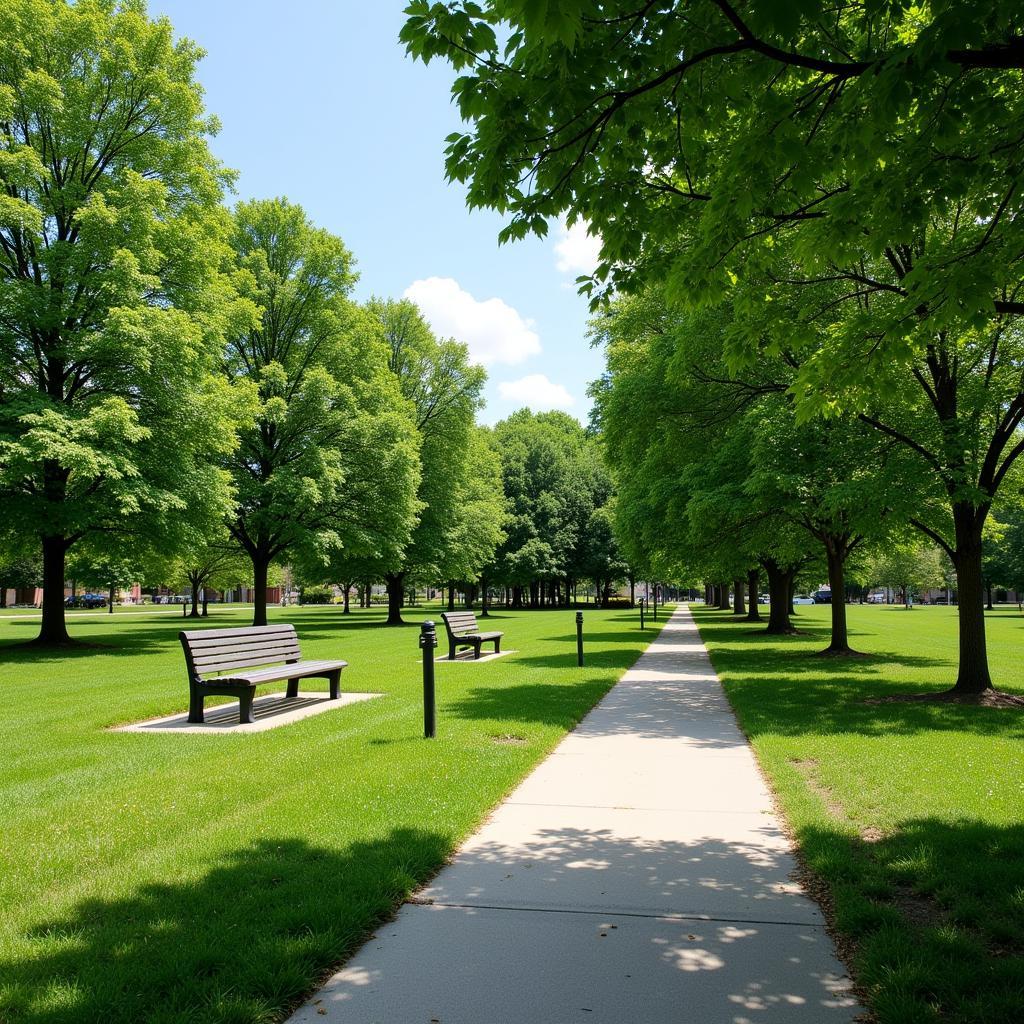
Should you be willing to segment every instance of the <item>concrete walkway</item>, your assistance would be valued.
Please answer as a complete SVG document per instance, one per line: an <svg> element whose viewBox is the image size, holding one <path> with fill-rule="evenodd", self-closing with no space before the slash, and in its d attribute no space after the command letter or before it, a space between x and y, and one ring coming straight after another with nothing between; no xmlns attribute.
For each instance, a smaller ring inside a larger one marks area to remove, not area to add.
<svg viewBox="0 0 1024 1024"><path fill-rule="evenodd" d="M561 1024L573 1022L724 1024L849 1022L859 1011L816 906L790 878L794 863L749 746L737 726L687 607L681 607L631 671L487 821L447 868L368 943L291 1019L296 1024Z"/></svg>

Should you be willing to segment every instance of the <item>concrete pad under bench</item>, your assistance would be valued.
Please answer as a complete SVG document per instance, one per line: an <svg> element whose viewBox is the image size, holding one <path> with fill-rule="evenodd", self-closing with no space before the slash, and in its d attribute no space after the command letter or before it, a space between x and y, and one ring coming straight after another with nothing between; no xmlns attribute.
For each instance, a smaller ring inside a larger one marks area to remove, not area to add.
<svg viewBox="0 0 1024 1024"><path fill-rule="evenodd" d="M378 693L344 692L337 699L331 700L328 693L306 692L290 698L281 693L272 693L256 698L253 704L255 723L239 723L237 700L210 708L205 712L205 721L200 724L190 723L186 712L117 727L111 731L148 733L165 732L215 734L230 734L262 732L334 709L382 696Z"/></svg>
<svg viewBox="0 0 1024 1024"><path fill-rule="evenodd" d="M447 654L438 656L434 659L436 663L444 663L451 664L464 663L479 664L498 659L508 655L517 653L517 650L506 650L496 653L492 652L487 654L482 654L480 658L474 658L472 650L468 650L458 654L455 659L450 659Z"/></svg>

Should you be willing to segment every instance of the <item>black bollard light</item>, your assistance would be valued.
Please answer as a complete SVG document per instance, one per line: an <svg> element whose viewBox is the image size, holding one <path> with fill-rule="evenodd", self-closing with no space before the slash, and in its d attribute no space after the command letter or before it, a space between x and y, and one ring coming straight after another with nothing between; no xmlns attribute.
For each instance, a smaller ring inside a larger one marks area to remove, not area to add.
<svg viewBox="0 0 1024 1024"><path fill-rule="evenodd" d="M642 596L639 600L640 616L640 625L641 631L645 629L644 602Z"/></svg>
<svg viewBox="0 0 1024 1024"><path fill-rule="evenodd" d="M423 652L424 731L424 738L434 738L436 733L436 711L434 665L434 650L438 647L435 623L429 620L422 623L419 641L419 645Z"/></svg>
<svg viewBox="0 0 1024 1024"><path fill-rule="evenodd" d="M582 668L584 664L583 643L583 613L579 610L576 615L577 650L578 666Z"/></svg>

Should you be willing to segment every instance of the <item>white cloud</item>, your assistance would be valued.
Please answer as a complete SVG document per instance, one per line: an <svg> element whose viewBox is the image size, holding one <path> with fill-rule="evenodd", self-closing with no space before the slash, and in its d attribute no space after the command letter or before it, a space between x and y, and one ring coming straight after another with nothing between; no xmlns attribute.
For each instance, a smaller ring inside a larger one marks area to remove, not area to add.
<svg viewBox="0 0 1024 1024"><path fill-rule="evenodd" d="M536 412L558 409L567 409L575 404L575 400L565 387L551 381L544 374L532 374L515 381L498 382L498 392L502 399L524 405Z"/></svg>
<svg viewBox="0 0 1024 1024"><path fill-rule="evenodd" d="M471 359L479 364L518 364L541 351L540 341L531 321L523 318L517 310L498 298L478 300L451 278L431 277L415 281L406 289L404 296L417 304L435 332L441 337L452 337L468 346Z"/></svg>
<svg viewBox="0 0 1024 1024"><path fill-rule="evenodd" d="M557 259L556 263L558 270L564 273L572 273L576 276L592 274L596 269L600 258L601 238L589 233L589 225L580 219L570 228L567 223L563 216L559 221L559 237L554 247Z"/></svg>

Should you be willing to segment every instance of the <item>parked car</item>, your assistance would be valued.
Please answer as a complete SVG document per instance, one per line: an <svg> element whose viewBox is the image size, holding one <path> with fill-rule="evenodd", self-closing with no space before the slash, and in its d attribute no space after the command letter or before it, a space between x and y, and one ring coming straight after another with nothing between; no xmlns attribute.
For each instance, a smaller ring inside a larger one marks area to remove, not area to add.
<svg viewBox="0 0 1024 1024"><path fill-rule="evenodd" d="M819 590L812 595L812 599L815 604L832 604L832 595L830 590Z"/></svg>
<svg viewBox="0 0 1024 1024"><path fill-rule="evenodd" d="M867 599L867 603L876 604L883 604L887 602L884 594L870 594Z"/></svg>
<svg viewBox="0 0 1024 1024"><path fill-rule="evenodd" d="M95 593L83 593L83 594L68 596L65 600L66 607L92 609L103 607L107 604L107 595Z"/></svg>
<svg viewBox="0 0 1024 1024"><path fill-rule="evenodd" d="M770 594L766 593L759 596L759 603L764 604L770 604Z"/></svg>
<svg viewBox="0 0 1024 1024"><path fill-rule="evenodd" d="M793 605L811 605L815 604L814 598L804 595L798 595L793 598Z"/></svg>

